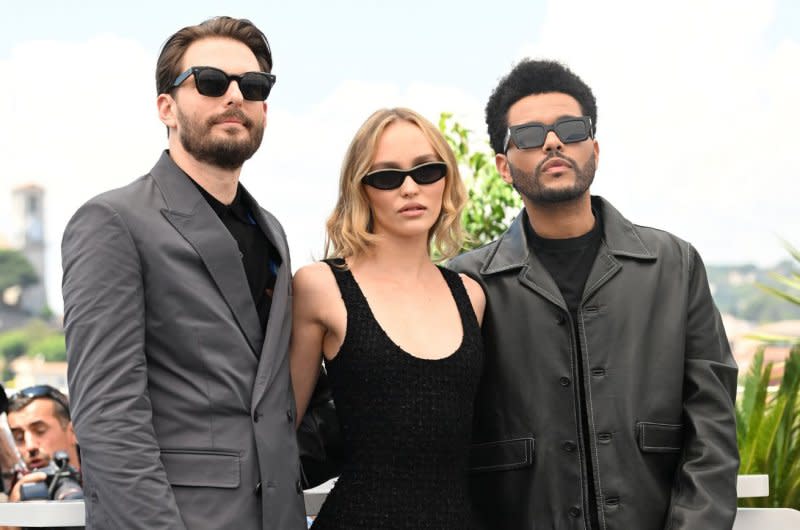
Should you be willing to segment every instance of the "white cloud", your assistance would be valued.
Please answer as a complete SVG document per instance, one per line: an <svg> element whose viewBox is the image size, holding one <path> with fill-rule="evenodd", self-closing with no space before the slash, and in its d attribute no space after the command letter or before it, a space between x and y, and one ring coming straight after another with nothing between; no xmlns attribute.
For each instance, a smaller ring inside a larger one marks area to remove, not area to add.
<svg viewBox="0 0 800 530"><path fill-rule="evenodd" d="M18 46L0 66L17 83L0 86L0 111L13 126L0 129L0 160L4 161L0 203L10 204L10 190L21 183L36 182L46 187L46 271L49 303L60 312L60 240L69 217L87 199L110 188L122 186L149 170L166 144L165 129L157 119L153 75L155 59L136 43L112 36L101 36L83 43L31 42ZM414 108L435 122L440 109L452 109L464 123L479 126L481 105L457 89L414 83L407 87L363 81L347 81L319 101L294 114L270 102L268 126L261 150L245 165L241 179L251 192L282 221L289 237L294 268L322 256L325 220L335 203L341 159L352 136L369 114L381 107L405 105ZM10 235L10 217L0 217L1 232ZM41 76L44 65L48 66L48 76Z"/></svg>
<svg viewBox="0 0 800 530"><path fill-rule="evenodd" d="M800 153L797 149L799 108L794 101L800 90L800 45L791 39L769 48L767 31L775 15L774 2L677 1L659 5L621 1L603 2L550 0L539 39L522 49L520 56L556 58L565 62L593 88L598 101L598 136L601 146L601 161L594 190L611 198L632 221L665 228L693 242L710 262L754 261L767 265L786 256L774 235L797 239L800 223L795 213L800 182Z"/></svg>
<svg viewBox="0 0 800 530"><path fill-rule="evenodd" d="M641 2L549 1L537 40L519 51L519 56L554 57L566 62L593 87L598 98L601 162L594 190L607 196L633 221L665 228L695 243L708 262L754 260L766 265L785 257L775 234L799 244L800 220L795 212L800 184L799 107L795 101L800 89L800 42L790 39L768 45L767 32L775 15L774 2L670 2L659 7ZM7 121L0 131L0 234L10 235L10 188L33 180L46 186L47 279L50 304L60 311L60 238L68 218L82 202L101 191L126 184L150 169L167 140L155 110L154 56L136 42L106 34L81 43L42 41L19 44L0 64L11 83L0 84L0 113ZM412 107L435 122L441 109L456 113L457 120L483 137L483 104L459 88L426 84L407 75L407 85L369 81L367 71L363 79L346 81L301 109L282 109L279 94L270 100L269 121L263 147L243 170L243 183L282 221L288 233L295 268L321 256L325 219L335 203L341 157L357 128L376 108L400 105ZM476 59L478 76L482 59Z"/></svg>
<svg viewBox="0 0 800 530"><path fill-rule="evenodd" d="M26 42L14 48L9 56L0 62L0 67L13 82L0 84L0 115L5 117L7 126L0 128L0 158L3 162L0 189L0 204L6 205L0 218L3 233L10 234L12 221L9 216L10 189L23 183L36 182L46 187L45 205L46 273L49 303L60 311L60 240L66 222L81 203L101 191L122 185L147 171L152 164L165 136L165 131L158 122L154 102L153 58L137 43L105 34L82 43L47 41Z"/></svg>

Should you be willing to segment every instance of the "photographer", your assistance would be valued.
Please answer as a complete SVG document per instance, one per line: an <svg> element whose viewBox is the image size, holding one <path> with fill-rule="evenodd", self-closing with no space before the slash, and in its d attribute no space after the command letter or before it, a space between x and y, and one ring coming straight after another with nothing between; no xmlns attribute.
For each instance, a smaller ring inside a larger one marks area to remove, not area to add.
<svg viewBox="0 0 800 530"><path fill-rule="evenodd" d="M23 389L10 396L8 403L7 419L17 448L29 472L18 479L10 491L8 501L14 502L28 499L22 491L23 485L46 482L49 475L43 471L38 471L51 465L57 452L64 452L68 457L69 466L73 469L72 477L77 480L80 465L77 442L70 417L68 401L66 396L58 390L48 385L38 385ZM69 488L72 498L83 498L75 483L74 488ZM63 496L59 491L65 492L67 488L60 488L54 491L53 500L63 500Z"/></svg>

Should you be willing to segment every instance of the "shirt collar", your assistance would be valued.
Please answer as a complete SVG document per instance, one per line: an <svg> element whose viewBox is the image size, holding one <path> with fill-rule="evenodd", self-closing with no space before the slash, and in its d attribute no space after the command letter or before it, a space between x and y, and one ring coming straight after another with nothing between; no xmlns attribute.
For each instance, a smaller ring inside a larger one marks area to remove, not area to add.
<svg viewBox="0 0 800 530"><path fill-rule="evenodd" d="M246 201L241 191L241 184L237 184L236 194L230 205L226 205L218 200L194 180L190 178L192 182L197 188L214 211L221 218L227 215L232 215L245 224L254 224L248 208L245 203Z"/></svg>

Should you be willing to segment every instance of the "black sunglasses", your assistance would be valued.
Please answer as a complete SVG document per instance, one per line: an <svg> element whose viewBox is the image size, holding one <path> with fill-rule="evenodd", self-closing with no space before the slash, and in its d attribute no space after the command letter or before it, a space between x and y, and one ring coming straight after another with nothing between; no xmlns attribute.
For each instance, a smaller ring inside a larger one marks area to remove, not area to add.
<svg viewBox="0 0 800 530"><path fill-rule="evenodd" d="M69 413L69 406L66 396L61 392L49 385L35 385L20 390L12 394L9 399L9 403L25 398L31 399L40 398L48 398L52 399L58 403Z"/></svg>
<svg viewBox="0 0 800 530"><path fill-rule="evenodd" d="M445 176L447 172L447 166L444 162L438 161L422 163L410 169L381 169L368 173L362 178L362 182L377 189L384 190L388 190L395 189L401 186L407 176L411 176L414 182L420 185L432 184Z"/></svg>
<svg viewBox="0 0 800 530"><path fill-rule="evenodd" d="M200 94L211 97L220 97L227 92L230 82L234 80L238 83L239 89L244 99L252 101L265 101L276 81L276 76L270 73L262 72L247 72L241 75L230 75L215 67L203 66L196 66L190 68L178 76L172 85L173 89L181 85L189 76L194 75L197 90Z"/></svg>
<svg viewBox="0 0 800 530"><path fill-rule="evenodd" d="M510 140L520 149L540 148L544 144L549 131L553 131L563 143L576 143L592 137L591 118L585 117L569 117L560 119L551 125L534 122L508 127L504 142L503 151L507 152Z"/></svg>

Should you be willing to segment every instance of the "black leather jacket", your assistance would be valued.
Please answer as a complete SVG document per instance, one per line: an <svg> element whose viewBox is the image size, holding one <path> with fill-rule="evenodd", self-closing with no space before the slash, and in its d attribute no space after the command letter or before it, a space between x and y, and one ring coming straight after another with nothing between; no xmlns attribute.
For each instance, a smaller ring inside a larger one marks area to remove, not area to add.
<svg viewBox="0 0 800 530"><path fill-rule="evenodd" d="M482 329L486 343L485 372L477 395L472 466L474 503L489 529L584 529L587 524L587 510L595 510L601 528L619 530L683 529L688 530L731 529L735 515L738 460L734 407L737 371L718 312L713 304L702 260L691 245L664 231L633 225L601 197L592 197L593 207L603 218L604 238L585 287L578 313L579 338L558 288L527 245L522 223L529 222L524 210L499 240L452 260L449 266L476 279L486 291L488 303ZM588 414L588 432L583 432L577 406L578 384L583 386ZM597 504L590 507L586 497L586 466L592 465ZM592 462L585 462L582 443L588 444ZM583 380L577 380L576 362L582 363ZM582 357L574 358L578 340Z"/></svg>

